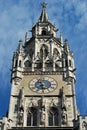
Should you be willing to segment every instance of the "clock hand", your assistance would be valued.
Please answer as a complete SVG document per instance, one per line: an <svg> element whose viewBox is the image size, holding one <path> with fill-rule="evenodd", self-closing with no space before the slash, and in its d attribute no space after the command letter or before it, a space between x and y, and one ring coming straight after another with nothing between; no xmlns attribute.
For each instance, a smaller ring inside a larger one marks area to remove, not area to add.
<svg viewBox="0 0 87 130"><path fill-rule="evenodd" d="M45 83L42 82L41 84L42 88L46 88L46 87Z"/></svg>

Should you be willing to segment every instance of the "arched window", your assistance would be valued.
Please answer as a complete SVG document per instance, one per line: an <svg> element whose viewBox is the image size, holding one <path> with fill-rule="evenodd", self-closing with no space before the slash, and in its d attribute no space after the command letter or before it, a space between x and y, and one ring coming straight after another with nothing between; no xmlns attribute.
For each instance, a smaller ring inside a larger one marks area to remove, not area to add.
<svg viewBox="0 0 87 130"><path fill-rule="evenodd" d="M16 60L15 62L15 66L16 68L18 64L18 60Z"/></svg>
<svg viewBox="0 0 87 130"><path fill-rule="evenodd" d="M49 126L58 126L59 122L58 117L59 117L58 114L58 109L54 107L52 107L49 112Z"/></svg>
<svg viewBox="0 0 87 130"><path fill-rule="evenodd" d="M46 35L46 31L44 29L42 32L42 35Z"/></svg>
<svg viewBox="0 0 87 130"><path fill-rule="evenodd" d="M35 107L31 107L30 109L29 107L29 111L27 115L27 126L37 126L37 109Z"/></svg>
<svg viewBox="0 0 87 130"><path fill-rule="evenodd" d="M45 59L47 57L48 53L48 47L46 45L42 45L41 49L40 50L40 57Z"/></svg>
<svg viewBox="0 0 87 130"><path fill-rule="evenodd" d="M69 60L69 61L69 65L71 68L72 64L71 60Z"/></svg>
<svg viewBox="0 0 87 130"><path fill-rule="evenodd" d="M65 60L65 67L68 67L68 60Z"/></svg>
<svg viewBox="0 0 87 130"><path fill-rule="evenodd" d="M31 63L28 59L27 62L26 60L24 64L25 66L26 67L31 67Z"/></svg>
<svg viewBox="0 0 87 130"><path fill-rule="evenodd" d="M19 67L21 67L21 60L19 60Z"/></svg>
<svg viewBox="0 0 87 130"><path fill-rule="evenodd" d="M32 125L31 122L32 113L29 112L27 116L27 126L31 126Z"/></svg>

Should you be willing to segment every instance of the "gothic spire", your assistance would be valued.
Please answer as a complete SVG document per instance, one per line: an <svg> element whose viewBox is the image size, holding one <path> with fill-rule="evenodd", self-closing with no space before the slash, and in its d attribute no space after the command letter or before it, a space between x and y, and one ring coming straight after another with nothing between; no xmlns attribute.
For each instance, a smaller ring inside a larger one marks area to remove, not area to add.
<svg viewBox="0 0 87 130"><path fill-rule="evenodd" d="M40 5L42 5L42 10L39 20L41 22L48 22L48 15L46 11L46 7L47 3L44 2Z"/></svg>
<svg viewBox="0 0 87 130"><path fill-rule="evenodd" d="M61 31L60 33L60 40L63 45L63 39Z"/></svg>

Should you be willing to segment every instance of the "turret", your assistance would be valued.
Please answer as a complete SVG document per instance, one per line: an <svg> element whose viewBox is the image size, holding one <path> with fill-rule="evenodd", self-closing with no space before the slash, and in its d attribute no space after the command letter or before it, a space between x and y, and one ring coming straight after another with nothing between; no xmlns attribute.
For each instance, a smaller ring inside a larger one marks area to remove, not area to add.
<svg viewBox="0 0 87 130"><path fill-rule="evenodd" d="M22 40L19 40L19 44L17 49L15 53L14 51L13 60L12 72L11 77L12 75L11 80L17 78L21 78L22 64L23 53L23 49Z"/></svg>
<svg viewBox="0 0 87 130"><path fill-rule="evenodd" d="M64 43L64 55L63 53L64 57L63 56L64 63L63 61L64 65L63 63L64 69L65 73L64 71L64 77L68 82L72 82L73 78L75 82L76 79L75 74L75 69L76 71L74 63L74 58L73 54L70 50L67 38Z"/></svg>

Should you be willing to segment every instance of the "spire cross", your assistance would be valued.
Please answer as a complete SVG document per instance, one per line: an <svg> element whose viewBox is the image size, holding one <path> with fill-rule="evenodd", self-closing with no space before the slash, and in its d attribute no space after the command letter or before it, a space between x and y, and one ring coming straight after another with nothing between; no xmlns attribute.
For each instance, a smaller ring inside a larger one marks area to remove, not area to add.
<svg viewBox="0 0 87 130"><path fill-rule="evenodd" d="M47 3L44 2L40 5L42 5L42 8L46 8Z"/></svg>

